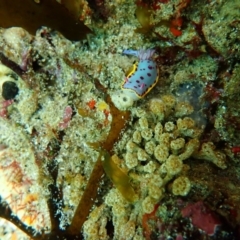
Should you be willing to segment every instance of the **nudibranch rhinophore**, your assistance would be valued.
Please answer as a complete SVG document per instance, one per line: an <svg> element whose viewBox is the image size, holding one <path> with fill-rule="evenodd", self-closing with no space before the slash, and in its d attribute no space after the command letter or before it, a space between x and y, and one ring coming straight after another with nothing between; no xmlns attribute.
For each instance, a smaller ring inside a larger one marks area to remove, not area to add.
<svg viewBox="0 0 240 240"><path fill-rule="evenodd" d="M155 51L154 49L150 49L146 50L123 50L123 54L131 55L135 56L139 58L139 62L134 64L132 69L128 75L126 76L124 81L121 87L123 91L119 91L112 95L112 101L114 102L115 106L121 109L128 108L126 107L132 106L133 102L143 98L146 94L150 92L153 87L155 86L158 81L159 77L159 70L156 63L152 58Z"/></svg>

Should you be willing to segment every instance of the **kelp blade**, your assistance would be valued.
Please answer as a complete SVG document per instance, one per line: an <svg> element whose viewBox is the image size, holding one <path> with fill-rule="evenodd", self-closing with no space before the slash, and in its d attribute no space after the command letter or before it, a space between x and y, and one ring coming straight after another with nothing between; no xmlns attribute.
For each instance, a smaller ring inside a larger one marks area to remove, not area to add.
<svg viewBox="0 0 240 240"><path fill-rule="evenodd" d="M42 26L46 26L52 29L60 32L67 38L74 41L80 40L85 38L86 34L90 32L89 28L85 26L82 22L78 21L64 6L56 2L56 0L41 0L40 3L36 3L32 0L0 0L0 27L6 28L15 26L24 28L29 32L34 35L37 30Z"/></svg>
<svg viewBox="0 0 240 240"><path fill-rule="evenodd" d="M137 195L136 195L134 190L130 183L130 179L127 174L120 169L114 161L113 158L117 156L115 155L111 157L110 156L107 152L103 151L102 152L103 157L104 155L103 166L103 167L107 175L112 181L115 186L126 200L130 202L133 202L137 200Z"/></svg>

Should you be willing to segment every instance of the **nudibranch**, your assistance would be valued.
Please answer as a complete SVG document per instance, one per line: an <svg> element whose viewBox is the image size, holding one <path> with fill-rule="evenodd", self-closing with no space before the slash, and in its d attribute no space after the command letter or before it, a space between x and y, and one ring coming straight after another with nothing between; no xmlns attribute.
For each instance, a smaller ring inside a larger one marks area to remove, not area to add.
<svg viewBox="0 0 240 240"><path fill-rule="evenodd" d="M159 70L156 63L152 58L155 51L154 49L149 49L147 50L123 50L123 54L131 55L135 56L139 58L139 62L137 63L135 62L131 71L125 78L124 82L123 82L121 87L122 91L113 94L112 99L117 108L123 109L132 105L134 101L136 101L146 96L152 89L157 83L159 78Z"/></svg>

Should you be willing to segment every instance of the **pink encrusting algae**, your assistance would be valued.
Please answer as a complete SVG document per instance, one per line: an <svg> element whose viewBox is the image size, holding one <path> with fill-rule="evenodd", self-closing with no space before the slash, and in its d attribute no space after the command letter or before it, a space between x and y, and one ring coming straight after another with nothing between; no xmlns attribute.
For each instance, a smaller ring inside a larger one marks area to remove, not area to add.
<svg viewBox="0 0 240 240"><path fill-rule="evenodd" d="M189 217L191 220L193 225L201 230L202 230L208 234L208 235L213 236L216 231L216 228L221 225L221 222L217 215L206 206L204 204L202 201L201 201L194 203L190 203L183 209L181 211L183 217Z"/></svg>

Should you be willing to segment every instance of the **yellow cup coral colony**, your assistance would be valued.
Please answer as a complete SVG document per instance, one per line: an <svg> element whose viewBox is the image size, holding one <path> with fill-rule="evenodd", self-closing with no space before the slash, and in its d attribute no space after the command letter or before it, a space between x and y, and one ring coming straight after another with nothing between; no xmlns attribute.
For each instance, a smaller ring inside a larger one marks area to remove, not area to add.
<svg viewBox="0 0 240 240"><path fill-rule="evenodd" d="M191 181L187 176L187 172L190 168L184 161L192 157L210 161L217 166L222 169L226 168L225 156L221 151L215 151L213 142L207 142L201 145L199 139L203 130L198 127L193 118L187 116L193 108L189 103L181 103L190 110L181 109L177 100L173 95L165 95L161 97L150 99L137 108L133 108L132 112L135 123L124 134L122 138L115 148L115 152L120 154L114 156L116 165L124 172L128 174L131 180L130 183L137 197L133 206L128 201L133 195L126 196L125 194L134 194L126 191L123 195L119 190L113 188L106 196L105 201L102 205L93 211L98 215L98 222L97 227L94 218L90 217L84 225L84 233L88 236L92 236L99 228L102 229L102 222L105 218L101 217L102 211L102 207L110 208L113 215L114 235L116 239L122 239L127 236L137 239L141 239L141 231L137 228L140 223L138 219L144 214L153 212L155 206L165 195L167 184L173 195L178 196L187 196L191 190ZM102 238L107 237L104 230ZM168 110L177 108L176 112ZM112 175L116 174L112 171Z"/></svg>
<svg viewBox="0 0 240 240"><path fill-rule="evenodd" d="M104 167L107 174L113 182L114 187L105 194L103 202L93 210L88 219L83 226L83 233L86 239L99 239L99 234L102 239L107 239L107 215L111 216L114 226L114 235L116 239L123 239L127 238L143 239L141 218L144 214L153 212L154 206L165 196L166 189L170 189L173 195L186 197L191 190L191 183L187 175L188 166L184 161L192 157L209 161L222 169L226 168L225 155L216 149L212 142L206 142L201 145L199 140L202 130L190 116L194 109L190 103L181 101L172 95L164 95L154 98L144 99L138 107L131 107L132 120L118 143L113 139L114 151L117 155L105 157ZM59 72L66 78L64 85L57 77L57 86L62 84L65 86L59 91L38 93L38 88L30 89L24 81L19 78L17 83L19 88L18 100L11 111L11 121L0 118L0 142L8 147L6 151L1 151L1 155L6 152L10 157L0 156L1 160L0 164L1 178L12 191L10 200L17 197L19 188L24 194L21 199L16 200L19 206L24 208L24 212L14 208L18 213L19 218L28 224L37 228L48 230L50 219L46 202L49 193L45 186L52 184L52 180L47 170L47 164L52 161L51 151L49 151L49 145L54 147L58 137L59 123L61 123L68 100L61 91L70 92L77 87L72 80L72 71ZM54 157L59 165L58 175L56 182L62 189L65 208L61 209L64 216L60 222L61 230L69 224L83 194L88 180L99 153L86 143L93 142L103 142L107 138L114 114L108 103L93 93L96 89L93 82L83 83L79 83L77 91L79 95L73 102L76 111L66 128L64 138L59 144L60 148L58 155ZM145 90L142 94L149 92L156 83L157 77L138 87L138 92ZM2 81L9 80L11 75L9 71L1 65ZM21 184L9 180L9 174L16 170ZM118 102L124 108L131 106L136 99L134 98L129 104ZM135 87L131 84L124 83L124 87ZM39 178L44 184L39 188ZM3 197L8 198L9 190ZM37 163L44 164L39 168ZM48 50L48 54L56 54ZM27 180L21 177L27 175ZM37 107L44 104L43 108ZM14 140L18 142L16 146ZM18 58L14 60L18 62Z"/></svg>
<svg viewBox="0 0 240 240"><path fill-rule="evenodd" d="M146 234L144 222L157 227L157 238L187 238L196 232L188 222L179 217L180 228L175 228L173 216L170 221L171 229L164 226L168 213L168 200L173 210L176 199L183 200L184 204L197 198L195 180L201 181L198 174L198 166L203 160L221 169L226 169L226 155L208 139L201 140L203 130L196 116L200 98L206 85L208 102L219 101L226 102L214 106L214 120L212 124L226 144L237 144L240 135L235 133L239 126L238 95L240 69L238 65L239 53L239 7L237 1L212 1L201 9L201 1L177 0L170 1L146 0L131 1L121 0L114 1L58 0L77 18L85 21L92 31L83 42L69 41L55 31L64 22L63 35L76 40L84 37L89 30L83 23L77 24L73 17L67 23L61 16L69 15L56 0L41 1L46 12L52 14L51 5L56 7L53 18L43 20L44 13L39 12L42 5L29 0L32 4L23 4L15 0L0 0L0 16L12 24L0 23L1 27L16 26L25 27L0 28L0 204L11 208L12 212L27 229L33 228L34 232L25 238L16 231L11 235L1 227L7 223L0 221L0 239L34 239L39 232L40 239L87 239L144 240L151 236ZM219 210L226 223L233 228L239 225L239 212L234 209L238 204L238 191L219 191L218 186L216 192L208 189L209 197L222 196L210 207L225 206ZM14 96L2 93L6 82L17 89ZM15 2L13 9L20 9L23 14L9 14L8 2ZM213 180L203 187L214 187L221 173ZM233 154L239 154L240 146L231 146ZM224 98L220 99L221 89L214 90L215 85L224 89ZM196 88L191 99L188 90L189 86ZM22 22L25 17L38 20ZM205 182L209 175L203 167ZM231 170L225 174L225 179L231 175ZM145 219L153 213L156 218ZM45 22L45 27L35 30ZM74 26L80 31L74 31L70 26ZM114 112L112 104L119 110ZM208 123L213 120L207 115ZM235 185L225 184L233 189ZM222 234L228 235L224 228Z"/></svg>

